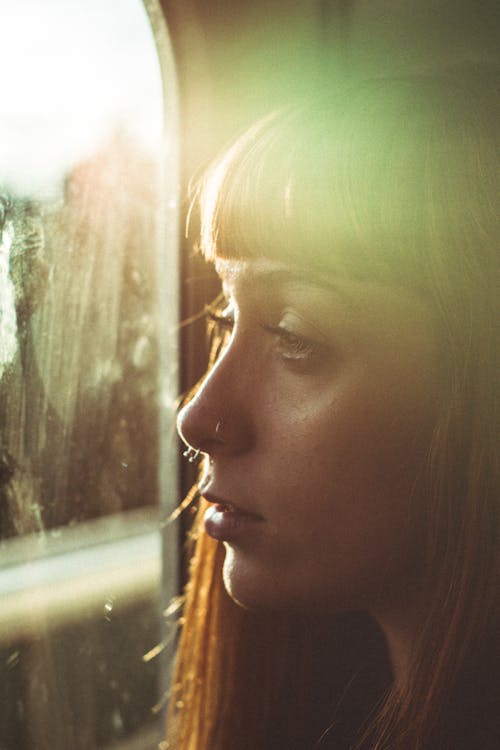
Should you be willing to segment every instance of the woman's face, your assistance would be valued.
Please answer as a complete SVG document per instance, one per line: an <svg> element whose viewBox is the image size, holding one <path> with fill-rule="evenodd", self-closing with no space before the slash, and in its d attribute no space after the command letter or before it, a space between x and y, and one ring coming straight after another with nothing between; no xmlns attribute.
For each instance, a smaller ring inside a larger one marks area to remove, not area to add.
<svg viewBox="0 0 500 750"><path fill-rule="evenodd" d="M423 471L438 398L437 350L431 314L425 304L407 292L373 284L309 276L307 272L266 260L221 260L217 265L227 300L220 324L227 331L225 344L216 363L193 398L180 412L178 426L183 440L207 454L199 490L212 503L205 517L206 531L225 545L224 581L229 594L245 607L328 613L347 609L366 609L375 615L410 606L419 586L424 539L423 520Z"/></svg>

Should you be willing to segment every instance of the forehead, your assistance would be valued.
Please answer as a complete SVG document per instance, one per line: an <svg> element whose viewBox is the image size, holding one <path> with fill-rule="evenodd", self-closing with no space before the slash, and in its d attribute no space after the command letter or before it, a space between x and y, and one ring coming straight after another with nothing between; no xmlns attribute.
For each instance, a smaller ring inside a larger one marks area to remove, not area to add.
<svg viewBox="0 0 500 750"><path fill-rule="evenodd" d="M251 300L263 308L284 303L298 306L305 311L320 312L325 316L337 320L364 321L364 325L374 328L394 328L395 335L413 322L424 321L429 333L435 330L436 324L434 311L426 299L408 289L375 281L362 281L344 276L336 276L332 273L320 275L316 271L292 264L266 258L228 259L219 258L215 263L216 270L221 279L226 295L234 298L238 304L246 299Z"/></svg>
<svg viewBox="0 0 500 750"><path fill-rule="evenodd" d="M272 300L277 301L285 294L304 301L308 298L312 301L321 299L325 304L337 298L343 301L352 302L345 286L330 276L321 275L297 265L266 258L242 258L237 259L218 259L214 265L221 280L225 294L237 298L253 298L269 305Z"/></svg>
<svg viewBox="0 0 500 750"><path fill-rule="evenodd" d="M337 291L339 281L329 277L304 268L297 264L288 263L283 261L260 257L258 258L218 258L215 263L215 268L225 287L232 288L241 285L255 285L261 288L274 287L286 285L297 285L312 286L320 288L327 292Z"/></svg>

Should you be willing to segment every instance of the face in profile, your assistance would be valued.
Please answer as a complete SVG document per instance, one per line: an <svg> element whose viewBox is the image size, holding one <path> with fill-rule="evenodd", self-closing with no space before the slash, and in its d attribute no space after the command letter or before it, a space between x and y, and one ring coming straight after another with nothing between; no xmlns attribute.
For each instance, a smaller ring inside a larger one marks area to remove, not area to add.
<svg viewBox="0 0 500 750"><path fill-rule="evenodd" d="M180 412L178 426L183 439L206 454L200 489L210 505L205 517L206 532L225 545L224 580L227 591L238 603L249 608L326 613L361 608L382 615L414 607L420 595L421 564L424 546L425 466L438 398L438 350L431 311L423 301L403 290L372 283L315 275L275 260L219 260L216 267L223 283L226 305L216 316L224 338L221 353L192 400Z"/></svg>

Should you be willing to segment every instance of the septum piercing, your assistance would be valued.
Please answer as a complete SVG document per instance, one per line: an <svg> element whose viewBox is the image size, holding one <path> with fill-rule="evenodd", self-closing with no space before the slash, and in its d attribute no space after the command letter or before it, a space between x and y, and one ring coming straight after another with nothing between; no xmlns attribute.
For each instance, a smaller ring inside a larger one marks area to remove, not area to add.
<svg viewBox="0 0 500 750"><path fill-rule="evenodd" d="M189 446L183 453L182 455L188 459L189 463L191 463L191 464L196 462L200 454L200 449L195 449Z"/></svg>

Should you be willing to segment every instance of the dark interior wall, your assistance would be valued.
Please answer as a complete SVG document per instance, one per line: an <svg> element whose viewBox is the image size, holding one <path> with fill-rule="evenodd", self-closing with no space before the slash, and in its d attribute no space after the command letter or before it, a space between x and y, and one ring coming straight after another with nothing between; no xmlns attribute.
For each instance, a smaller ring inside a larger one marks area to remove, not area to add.
<svg viewBox="0 0 500 750"><path fill-rule="evenodd" d="M418 69L459 60L498 58L500 4L494 0L345 0L171 0L162 0L174 46L179 76L183 116L184 170L191 175L219 150L232 135L258 116L295 92L306 90L320 77L336 72L369 75Z"/></svg>

